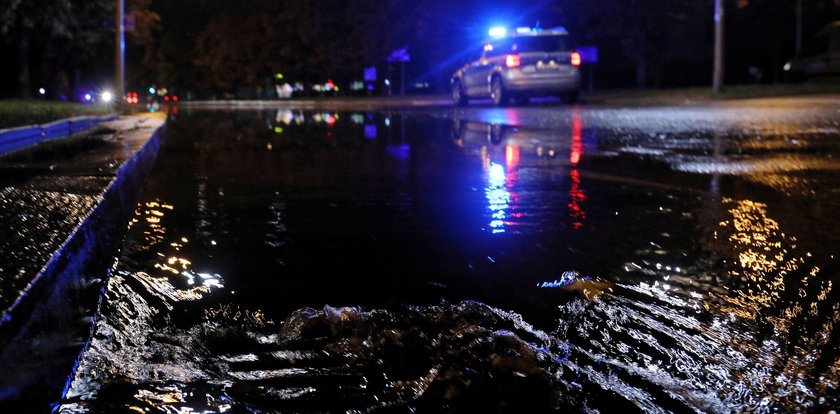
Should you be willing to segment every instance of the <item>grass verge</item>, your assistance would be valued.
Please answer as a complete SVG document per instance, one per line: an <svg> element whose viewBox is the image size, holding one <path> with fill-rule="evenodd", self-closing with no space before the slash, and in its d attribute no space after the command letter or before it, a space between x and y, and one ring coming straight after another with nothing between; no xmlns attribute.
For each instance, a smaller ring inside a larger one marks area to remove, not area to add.
<svg viewBox="0 0 840 414"><path fill-rule="evenodd" d="M86 115L103 115L116 112L112 105L96 105L62 102L31 100L0 100L0 129L10 128L28 125L41 124L65 118Z"/></svg>

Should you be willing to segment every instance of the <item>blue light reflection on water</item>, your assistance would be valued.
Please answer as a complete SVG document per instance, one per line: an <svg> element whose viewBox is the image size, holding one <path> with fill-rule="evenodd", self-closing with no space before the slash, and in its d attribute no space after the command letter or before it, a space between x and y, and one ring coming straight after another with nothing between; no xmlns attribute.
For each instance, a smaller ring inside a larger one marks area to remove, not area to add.
<svg viewBox="0 0 840 414"><path fill-rule="evenodd" d="M411 153L411 149L410 144L404 143L397 145L389 146L388 149L389 154L395 159L401 162L406 162L409 160Z"/></svg>
<svg viewBox="0 0 840 414"><path fill-rule="evenodd" d="M364 134L365 138L372 139L376 139L377 137L377 126L374 124L365 124L364 129Z"/></svg>
<svg viewBox="0 0 840 414"><path fill-rule="evenodd" d="M521 126L518 112L512 109L487 111L481 121L458 121L457 144L480 158L484 167L484 191L488 220L485 229L494 235L521 231L522 225L535 218L540 219L542 214L530 214L531 210L547 211L550 207L543 205L547 200L561 195L552 195L551 187L544 187L547 176L553 176L551 180L565 178L561 185L569 188L563 199L572 229L582 229L588 215L586 209L587 195L580 168L585 152L597 150L598 138L594 130L584 128L584 118L580 109L576 108L568 112L567 126L556 129L543 129Z"/></svg>

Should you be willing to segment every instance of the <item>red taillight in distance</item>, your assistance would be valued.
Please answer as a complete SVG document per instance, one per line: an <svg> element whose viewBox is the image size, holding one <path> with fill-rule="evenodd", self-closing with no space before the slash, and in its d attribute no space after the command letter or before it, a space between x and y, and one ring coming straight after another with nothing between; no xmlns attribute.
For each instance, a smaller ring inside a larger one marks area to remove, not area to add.
<svg viewBox="0 0 840 414"><path fill-rule="evenodd" d="M521 63L520 56L516 54L510 54L506 56L505 63L507 68L519 67Z"/></svg>
<svg viewBox="0 0 840 414"><path fill-rule="evenodd" d="M570 62L572 66L580 66L581 64L581 55L577 52L571 52Z"/></svg>

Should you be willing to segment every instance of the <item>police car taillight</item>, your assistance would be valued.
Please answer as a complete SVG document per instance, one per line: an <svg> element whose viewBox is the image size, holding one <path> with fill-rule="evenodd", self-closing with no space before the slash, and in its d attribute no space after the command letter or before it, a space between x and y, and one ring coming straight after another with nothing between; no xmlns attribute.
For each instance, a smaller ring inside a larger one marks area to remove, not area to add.
<svg viewBox="0 0 840 414"><path fill-rule="evenodd" d="M515 67L519 67L521 63L520 56L515 54L511 54L506 56L506 60L505 61L506 67L510 68Z"/></svg>
<svg viewBox="0 0 840 414"><path fill-rule="evenodd" d="M571 55L571 62L570 62L572 66L580 66L581 62L581 55L577 52L572 52Z"/></svg>

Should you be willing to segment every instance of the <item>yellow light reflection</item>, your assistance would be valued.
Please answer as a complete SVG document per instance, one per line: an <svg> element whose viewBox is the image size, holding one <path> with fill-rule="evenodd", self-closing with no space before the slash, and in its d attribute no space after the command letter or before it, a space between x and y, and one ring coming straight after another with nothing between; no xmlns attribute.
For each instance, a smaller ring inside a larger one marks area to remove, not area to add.
<svg viewBox="0 0 840 414"><path fill-rule="evenodd" d="M253 310L243 309L237 306L229 304L223 304L216 307L204 310L204 319L209 321L218 320L224 320L234 322L240 325L252 327L259 327L263 328L275 325L275 322L269 318L260 310Z"/></svg>
<svg viewBox="0 0 840 414"><path fill-rule="evenodd" d="M777 334L785 338L790 334L798 336L795 340L801 345L795 349L803 353L801 361L786 363L786 369L792 370L791 376L809 364L803 360L813 360L815 356L806 354L825 345L834 328L840 313L836 304L832 307L827 306L833 284L821 273L821 267L816 265L806 266L807 262L813 260L813 254L798 247L796 237L785 233L777 221L768 216L768 206L763 203L746 200L722 199L728 217L719 221L716 233L726 256L737 259L729 271L729 281L724 287L709 292L711 300L703 304L708 309L715 309L722 314L749 320L764 321L771 324ZM809 334L802 326L806 320L813 320L812 326L822 326L817 335ZM826 313L827 308L832 308L831 312Z"/></svg>
<svg viewBox="0 0 840 414"><path fill-rule="evenodd" d="M224 287L220 276L216 274L197 272L192 270L193 262L190 258L183 256L182 249L189 244L190 240L187 236L170 235L165 223L167 217L166 213L175 210L173 205L157 201L147 202L137 211L138 223L145 223L147 228L143 231L145 243L133 247L141 251L147 251L155 253L151 261L152 268L159 271L152 274L144 272L136 272L132 275L154 291L158 292L174 301L191 301L199 299L214 289ZM178 288L185 285L189 288Z"/></svg>
<svg viewBox="0 0 840 414"><path fill-rule="evenodd" d="M820 380L810 391L817 395L830 395L840 383L840 360L835 358L836 347L831 344L840 316L840 304L832 303L832 281L818 261L827 259L799 247L797 238L783 231L781 224L770 216L770 207L766 204L750 200L737 200L725 198L720 200L722 217L716 217L710 230L727 266L724 277L709 286L708 299L701 304L715 315L714 321L706 328L708 333L718 338L724 337L714 332L726 332L722 325L733 324L742 325L731 329L737 331L765 324L769 329L755 336L735 336L729 346L746 354L768 347L776 347L785 351L767 352L757 361L758 369L766 370L768 376L743 377L749 381L757 381L753 386L764 390L770 405L792 406L790 389L800 383L799 379L811 377L818 371Z"/></svg>
<svg viewBox="0 0 840 414"><path fill-rule="evenodd" d="M168 412L167 408L174 404L181 404L185 402L183 392L174 387L168 387L163 390L157 392L145 389L139 390L134 396L135 399L144 403L158 410ZM148 408L143 408L132 405L125 406L130 410L142 413L150 412ZM192 412L192 410L179 410L176 412Z"/></svg>
<svg viewBox="0 0 840 414"><path fill-rule="evenodd" d="M724 204L731 206L727 211L731 217L719 223L721 234L728 234L726 246L737 256L737 265L730 274L747 285L733 288L727 288L729 294L721 296L725 304L722 310L742 318L753 319L758 316L761 309L773 306L781 297L785 289L784 276L798 269L802 262L801 258L794 255L791 249L795 248L795 238L786 235L780 230L778 222L767 216L767 204L744 200L723 199ZM786 328L781 324L776 324L778 328Z"/></svg>

